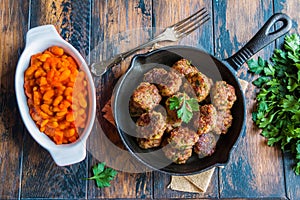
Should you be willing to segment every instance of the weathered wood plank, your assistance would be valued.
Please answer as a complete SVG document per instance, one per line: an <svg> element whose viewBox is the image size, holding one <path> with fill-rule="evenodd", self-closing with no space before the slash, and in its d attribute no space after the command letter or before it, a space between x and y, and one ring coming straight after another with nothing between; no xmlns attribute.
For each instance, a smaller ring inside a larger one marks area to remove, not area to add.
<svg viewBox="0 0 300 200"><path fill-rule="evenodd" d="M251 112L254 108L255 87L250 83L246 92L247 108L247 124L246 133L239 142L237 147L232 153L231 159L226 167L220 171L220 197L225 198L236 198L234 197L255 198L272 197L281 198L285 198L285 191L283 167L282 156L280 150L271 149L267 146L263 137L259 135L259 131L252 122ZM271 15L273 6L272 1L250 1L244 0L242 1L218 1L214 3L215 19L215 48L216 56L222 58L226 58L231 55L243 46L258 30ZM247 66L245 65L237 72L240 77L251 82L254 77L247 75ZM260 56L264 58L268 58L274 47L274 43L258 53L255 57Z"/></svg>
<svg viewBox="0 0 300 200"><path fill-rule="evenodd" d="M292 169L295 164L294 158L288 153L287 152L284 156L285 177L286 183L286 189L287 197L290 199L295 199L295 200L300 198L300 176L296 176ZM291 33L295 33L300 34L300 16L298 10L299 12L300 6L299 1L295 0L290 0L286 1L274 1L274 4L275 12L280 12L285 13L289 16L290 16L293 21L293 26L290 32ZM277 44L277 49L278 47L279 49L283 42L283 37Z"/></svg>
<svg viewBox="0 0 300 200"><path fill-rule="evenodd" d="M154 30L154 34L158 34L159 30L163 30L165 28L187 17L196 12L202 8L206 7L211 18L211 19L198 29L193 32L189 35L178 42L172 43L166 43L169 45L174 45L176 44L194 46L204 50L209 53L213 53L213 36L212 32L213 30L212 5L212 1L203 0L197 1L199 0L188 0L183 2L179 0L170 1L168 0L154 0L153 7L153 26L157 28Z"/></svg>
<svg viewBox="0 0 300 200"><path fill-rule="evenodd" d="M298 12L297 14L297 10L298 10L300 6L299 1L295 0L281 0L279 1L274 1L274 12L281 12L287 14L292 20L292 28L289 33L296 33L300 34L300 24L299 26L300 20L300 16ZM282 39L281 42L283 41L283 37L280 39Z"/></svg>
<svg viewBox="0 0 300 200"><path fill-rule="evenodd" d="M171 25L189 16L204 7L206 7L211 17L213 15L212 10L212 1L208 1L188 0L183 2L179 0L170 1L166 0L155 0L153 3L153 24L157 29L161 30L166 27ZM206 193L201 194L173 191L166 187L170 184L171 176L159 172L155 172L153 177L154 183L154 198L200 198L207 197L218 198L218 180L217 173L215 172L212 179L209 187ZM176 44L194 46L200 48L209 53L213 53L214 48L213 39L213 19L211 18L211 20L182 40ZM174 43L172 44L168 43L168 45L174 45Z"/></svg>
<svg viewBox="0 0 300 200"><path fill-rule="evenodd" d="M150 31L146 28L151 26L151 17L152 13L151 6L152 0L139 0L125 1L114 0L110 1L93 1L92 5L91 46L91 62L96 62L103 59L107 59L119 53L129 49L147 40L151 35L151 28ZM120 170L116 178L112 183L111 187L102 189L98 189L93 181L88 183L88 198L152 198L152 178L151 173L127 173ZM97 90L97 119L105 133L104 137L107 137L113 144L122 148L122 143L115 128L107 120L103 118L101 110L110 98L115 84L118 78L127 68L129 64L130 57L121 66L119 65L112 70L108 71L102 78L95 77L95 83ZM97 152L102 148L94 149L90 146L90 152L89 169L98 162ZM110 155L116 155L116 157L108 158L107 162L108 164L112 158L113 160L126 159L117 155L108 148L103 150L110 153ZM93 143L98 143L94 139ZM88 175L91 175L90 170ZM101 142L99 140L99 146Z"/></svg>
<svg viewBox="0 0 300 200"><path fill-rule="evenodd" d="M0 2L0 49L1 49L0 54L1 59L0 62L0 161L1 165L0 170L1 177L0 182L0 199L14 199L19 197L20 189L20 176L22 168L23 133L24 127L19 114L15 97L14 84L14 76L18 59L19 56L24 45L24 39L23 34L27 31L28 23L28 1L13 1L5 0Z"/></svg>
<svg viewBox="0 0 300 200"><path fill-rule="evenodd" d="M286 191L288 199L293 200L298 200L300 197L300 176L298 176L294 173L292 169L295 165L294 157L289 153L284 153L284 159L285 173L286 187Z"/></svg>
<svg viewBox="0 0 300 200"><path fill-rule="evenodd" d="M49 153L38 145L28 134L27 136L24 145L23 173L22 180L22 191L21 198L63 198L65 199L86 198L86 181L81 179L87 177L87 159L80 163L65 167L58 167L54 162ZM89 51L89 15L90 1L87 0L83 1L64 0L46 1L31 0L30 28L46 24L54 24L62 37L73 45L86 59Z"/></svg>

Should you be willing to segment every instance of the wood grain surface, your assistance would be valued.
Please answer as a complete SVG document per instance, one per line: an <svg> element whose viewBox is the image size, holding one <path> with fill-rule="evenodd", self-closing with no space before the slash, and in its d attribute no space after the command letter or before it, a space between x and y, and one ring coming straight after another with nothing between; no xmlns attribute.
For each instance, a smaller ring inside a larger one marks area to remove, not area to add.
<svg viewBox="0 0 300 200"><path fill-rule="evenodd" d="M277 147L268 147L265 140L251 120L251 113L255 106L255 96L257 91L251 83L256 77L247 72L248 68L246 63L236 72L239 77L250 82L245 94L247 102L247 127L225 168L215 169L210 185L205 193L191 193L174 191L168 188L172 176L158 172L130 173L120 171L110 187L102 189L96 187L95 182L82 179L92 175L91 168L104 157L97 157L96 153L113 155L108 159L116 161L124 159L123 154L108 152L106 146L96 147L102 144L100 140L95 140L88 144L88 156L84 161L70 166L60 167L56 165L48 152L35 142L26 129L20 117L15 98L14 83L14 74L18 59L22 52L25 45L25 36L28 29L45 24L53 24L61 36L78 50L89 64L108 58L141 43L156 35L164 28L190 15L202 7L206 7L211 17L209 22L178 43L197 47L221 59L225 59L237 52L263 25L272 14L279 12L285 13L293 19L293 27L291 32L300 33L300 5L299 0L183 0L29 0L1 0L0 5L0 57L0 175L0 199L119 199L169 199L173 198L216 199L300 199L300 176L296 176L292 170L294 162L290 154L284 153ZM103 118L102 111L104 106L111 97L114 86L121 74L125 73L130 61L129 57L124 62L105 73L103 77L94 77L97 94L97 123L93 129L96 139L100 126L107 138L122 150L124 147L114 126ZM271 55L274 49L282 45L283 36L257 53L254 58L260 56L267 60ZM281 24L276 24L276 29Z"/></svg>
<svg viewBox="0 0 300 200"><path fill-rule="evenodd" d="M0 21L1 27L0 31L1 35L0 40L0 57L1 55L0 64L0 166L0 175L1 173L0 188L1 198L11 199L12 198L18 198L20 193L20 177L22 174L21 168L22 170L23 141L24 137L23 136L24 126L20 118L15 98L14 85L14 74L17 63L17 59L20 55L24 41L24 35L27 31L28 26L27 22L28 10L28 1L24 1L23 7L16 1L0 1L1 15Z"/></svg>
<svg viewBox="0 0 300 200"><path fill-rule="evenodd" d="M91 30L92 34L91 41L91 63L100 61L100 58L109 58L127 49L119 49L125 42L126 38L122 38L124 32L132 30L139 27L151 27L151 1L114 1L94 1L92 12L92 25ZM111 198L151 198L152 194L152 178L151 173L145 173L137 174L133 173L119 172L115 181L117 184L113 187L102 189L96 188L94 183L90 182L88 186L88 198L104 198L109 196ZM103 130L107 133L108 138L118 146L122 146L121 141L116 130L108 121L103 118L101 110L110 98L112 93L113 88L119 76L125 69L128 63L121 68L118 66L108 72L102 78L96 77L94 78L97 89L97 119L102 126ZM145 40L149 38L149 32L138 32L137 30L136 40L133 40L132 46L136 46L139 40ZM89 169L99 161L94 155L98 149L91 148L90 151L91 158L89 164ZM112 159L118 160L123 158L112 153ZM103 149L103 151L109 151L109 149ZM108 95L100 95L104 93Z"/></svg>
<svg viewBox="0 0 300 200"><path fill-rule="evenodd" d="M240 141L225 170L220 170L220 196L230 198L242 196L255 197L285 197L284 184L284 171L277 171L283 167L280 150L267 147L263 137L258 134L258 130L252 122L251 111L254 107L255 88L250 84L246 93L247 103L247 122L246 133ZM217 55L222 58L226 58L230 56L248 42L254 34L258 31L272 14L272 2L260 1L237 1L229 6L228 2L222 1L215 7L217 14L215 18L216 42L216 48L222 51L216 51ZM253 77L248 75L246 65L237 71L241 78L251 82ZM267 59L272 49L275 47L271 44L265 48L256 55ZM233 23L237 18L239 23ZM238 178L242 173L244 178ZM225 12L225 16L218 14ZM274 161L274 157L279 158ZM268 177L267 179L263 177Z"/></svg>
<svg viewBox="0 0 300 200"><path fill-rule="evenodd" d="M286 188L286 195L289 199L293 199L294 200L299 199L300 195L300 177L295 175L293 171L291 169L295 164L291 155L287 153L288 154L284 154L284 169L286 184L285 182ZM300 17L299 12L295 11L300 9L300 5L298 1L292 0L293 1L288 1L284 2L276 1L274 2L275 12L281 12L285 13L290 16L293 22L293 27L291 31L289 32L294 33L300 33ZM277 45L276 47L279 48L282 44L283 40L278 40Z"/></svg>

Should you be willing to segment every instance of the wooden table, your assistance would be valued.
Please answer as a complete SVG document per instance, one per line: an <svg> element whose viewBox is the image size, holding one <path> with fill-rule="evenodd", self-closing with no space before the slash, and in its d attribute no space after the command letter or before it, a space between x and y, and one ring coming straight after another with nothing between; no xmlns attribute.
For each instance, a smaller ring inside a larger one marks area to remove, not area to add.
<svg viewBox="0 0 300 200"><path fill-rule="evenodd" d="M242 137L233 153L227 166L223 169L215 170L208 190L202 194L178 192L167 189L171 176L159 172L133 173L119 172L111 187L99 190L91 180L90 182L80 179L91 175L91 167L98 162L91 153L80 163L65 167L58 167L53 161L49 153L35 142L26 129L21 119L16 101L14 87L14 77L17 61L24 47L26 32L31 28L46 24L53 24L62 37L80 51L88 63L95 61L97 57L89 53L100 43L104 41L111 41L119 33L140 28L158 27L136 35L137 41L144 41L158 32L162 28L172 24L196 11L202 7L207 7L211 16L211 20L184 40L184 44L203 48L208 52L220 58L227 58L243 46L274 12L283 12L289 15L293 20L293 27L291 32L299 32L300 11L300 0L268 0L264 1L254 0L131 0L25 0L15 1L3 0L0 3L1 22L0 39L0 146L0 189L1 199L39 199L43 198L68 199L127 198L151 198L155 199L164 198L198 198L202 199L219 198L246 198L261 199L265 198L284 199L300 199L300 178L295 175L291 168L294 163L289 154L283 154L279 148L270 148L251 120L251 113L255 104L255 87L250 83L246 91L247 105L247 123L246 134ZM107 100L114 84L112 80L116 80L122 70L115 69L114 73L107 74L102 79L95 77L95 82L99 102L97 116L101 120L101 110ZM99 50L97 56L108 57L120 50L112 42L108 42L105 48ZM280 38L254 56L260 56L267 59L272 53L275 47L279 47L283 38ZM256 77L247 73L246 63L238 72L239 77L250 82ZM122 37L117 37L118 41L122 41Z"/></svg>

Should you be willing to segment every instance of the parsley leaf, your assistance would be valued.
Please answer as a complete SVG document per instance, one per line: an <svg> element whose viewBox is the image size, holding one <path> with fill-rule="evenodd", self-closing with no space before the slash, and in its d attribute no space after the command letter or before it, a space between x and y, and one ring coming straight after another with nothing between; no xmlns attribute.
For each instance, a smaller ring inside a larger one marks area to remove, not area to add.
<svg viewBox="0 0 300 200"><path fill-rule="evenodd" d="M269 78L264 76L262 76L260 77L254 81L253 82L254 85L258 87L262 87L262 85L266 83L267 81L268 83Z"/></svg>
<svg viewBox="0 0 300 200"><path fill-rule="evenodd" d="M249 71L254 73L257 74L262 74L260 73L264 70L266 62L265 64L265 62L260 56L257 61L253 59L249 60L247 63L249 67Z"/></svg>
<svg viewBox="0 0 300 200"><path fill-rule="evenodd" d="M168 100L170 104L169 103L170 110L174 110L180 108L181 104L181 97L177 98L179 97L174 96L174 97L169 98L169 100Z"/></svg>
<svg viewBox="0 0 300 200"><path fill-rule="evenodd" d="M300 37L296 34L286 35L284 42L283 49L275 49L270 61L271 63L259 57L257 61L252 59L248 61L249 71L260 76L252 83L260 89L256 96L257 104L256 109L252 114L252 119L258 127L262 129L261 135L267 138L269 146L280 145L282 150L290 152L294 155L295 165L293 169L297 175L300 175L300 94Z"/></svg>
<svg viewBox="0 0 300 200"><path fill-rule="evenodd" d="M192 111L199 111L199 106L198 101L194 98L190 98L192 99L188 99L186 100L188 105L190 106Z"/></svg>
<svg viewBox="0 0 300 200"><path fill-rule="evenodd" d="M199 106L198 101L194 98L188 98L188 97L184 92L183 95L178 97L176 96L171 97L168 101L169 101L170 104L169 105L170 110L177 110L177 114L178 118L182 119L183 122L187 123L191 120L193 115L193 111L199 111Z"/></svg>
<svg viewBox="0 0 300 200"><path fill-rule="evenodd" d="M93 176L85 179L86 180L95 180L96 182L97 187L101 188L105 187L109 187L110 185L110 181L114 179L118 172L113 169L108 167L105 167L106 162L101 162L103 163L99 163L92 168Z"/></svg>

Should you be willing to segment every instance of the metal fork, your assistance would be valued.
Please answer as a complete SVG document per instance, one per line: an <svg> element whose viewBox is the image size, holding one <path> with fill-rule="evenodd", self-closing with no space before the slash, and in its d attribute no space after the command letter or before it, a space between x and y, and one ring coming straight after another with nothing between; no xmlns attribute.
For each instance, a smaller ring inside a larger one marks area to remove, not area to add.
<svg viewBox="0 0 300 200"><path fill-rule="evenodd" d="M100 63L93 63L91 66L91 70L96 76L100 76L102 75L109 69L137 51L150 46L156 43L164 41L169 41L174 42L188 35L192 32L198 28L210 19L209 15L206 9L207 8L203 8L198 11L192 15L166 28L162 33L155 37L151 40L128 51L122 53L115 56L111 59L99 62Z"/></svg>

